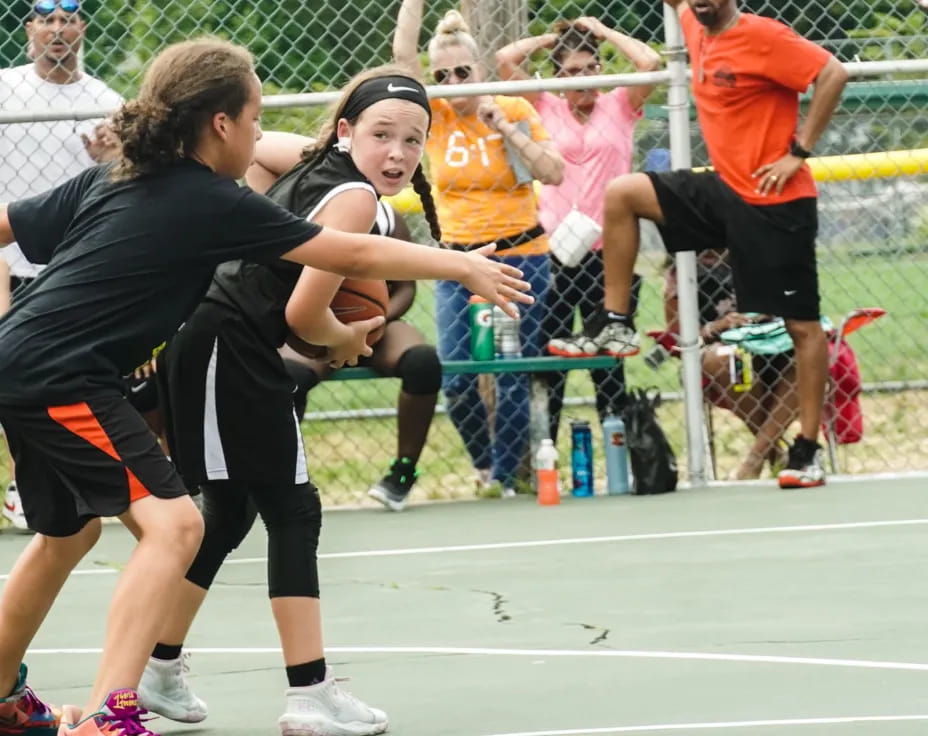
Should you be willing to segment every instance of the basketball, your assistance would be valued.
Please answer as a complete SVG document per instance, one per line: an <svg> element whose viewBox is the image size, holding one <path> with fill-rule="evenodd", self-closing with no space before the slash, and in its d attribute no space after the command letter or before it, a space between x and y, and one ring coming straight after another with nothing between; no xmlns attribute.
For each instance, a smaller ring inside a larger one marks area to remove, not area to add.
<svg viewBox="0 0 928 736"><path fill-rule="evenodd" d="M338 320L344 323L366 320L379 316L385 316L389 297L386 282L381 280L361 280L345 279L329 305ZM286 341L289 346L303 356L314 359L323 359L328 351L326 347L305 342L290 331ZM383 336L383 326L373 331L368 335L367 344L373 346Z"/></svg>

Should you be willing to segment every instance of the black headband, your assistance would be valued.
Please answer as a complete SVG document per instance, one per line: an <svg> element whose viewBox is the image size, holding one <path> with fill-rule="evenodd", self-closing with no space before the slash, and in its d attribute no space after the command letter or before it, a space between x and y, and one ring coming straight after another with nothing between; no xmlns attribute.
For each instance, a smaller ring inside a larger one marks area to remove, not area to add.
<svg viewBox="0 0 928 736"><path fill-rule="evenodd" d="M402 99L418 104L429 114L429 127L431 123L431 111L428 98L424 86L416 80L410 77L400 75L379 77L366 80L351 93L340 116L350 121L355 119L366 109L377 102L387 99Z"/></svg>

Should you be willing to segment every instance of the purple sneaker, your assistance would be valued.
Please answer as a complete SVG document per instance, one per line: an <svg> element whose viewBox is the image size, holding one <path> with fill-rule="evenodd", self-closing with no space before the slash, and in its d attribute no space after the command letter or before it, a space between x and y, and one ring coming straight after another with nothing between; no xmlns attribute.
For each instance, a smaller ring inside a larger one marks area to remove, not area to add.
<svg viewBox="0 0 928 736"><path fill-rule="evenodd" d="M111 692L99 710L73 725L62 724L58 734L62 736L160 736L144 727L142 717L149 712L140 707L137 691L130 689L119 689Z"/></svg>
<svg viewBox="0 0 928 736"><path fill-rule="evenodd" d="M40 700L26 683L27 667L23 662L20 666L17 681L12 693L8 697L0 699L0 736L14 736L25 734L32 736L53 736L57 735L60 716L60 710L54 709Z"/></svg>

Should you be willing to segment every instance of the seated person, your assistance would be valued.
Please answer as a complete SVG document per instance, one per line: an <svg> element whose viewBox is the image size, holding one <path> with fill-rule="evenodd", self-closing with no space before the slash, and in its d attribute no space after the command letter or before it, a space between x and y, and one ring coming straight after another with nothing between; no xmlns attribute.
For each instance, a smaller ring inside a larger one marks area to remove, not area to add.
<svg viewBox="0 0 928 736"><path fill-rule="evenodd" d="M749 390L735 391L739 378L732 375L730 358L733 347L720 343L720 334L728 329L748 323L752 319L736 311L732 271L725 251L706 250L697 254L697 283L701 325L703 382L706 399L716 406L730 411L743 421L755 438L753 445L731 478L737 480L759 478L766 460L774 473L786 463L786 446L782 438L788 427L798 417L798 401L795 360L792 352L773 355L752 355L743 351L745 359L751 358L752 381ZM667 332L675 336L679 334L677 284L675 269L671 261L665 275L664 303Z"/></svg>
<svg viewBox="0 0 928 736"><path fill-rule="evenodd" d="M360 359L359 364L371 367L381 375L400 378L402 382L397 408L397 453L388 473L368 490L368 494L392 511L402 511L418 475L416 466L429 432L441 383L441 367L435 348L428 344L418 329L401 320L415 300L416 286L414 281L387 282L390 298L383 337L374 345L372 357ZM302 417L305 412L308 390L335 372L325 361L311 360L284 346L281 350L284 361L296 384L294 399L297 415ZM405 220L388 205L381 202L376 226L380 233L412 242L412 238Z"/></svg>

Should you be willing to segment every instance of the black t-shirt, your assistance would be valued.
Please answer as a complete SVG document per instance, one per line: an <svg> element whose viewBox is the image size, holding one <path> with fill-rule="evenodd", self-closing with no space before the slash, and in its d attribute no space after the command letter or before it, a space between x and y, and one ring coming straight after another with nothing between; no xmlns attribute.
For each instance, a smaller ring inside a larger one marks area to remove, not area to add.
<svg viewBox="0 0 928 736"><path fill-rule="evenodd" d="M247 259L223 264L217 269L205 301L218 303L239 313L256 336L275 348L283 344L288 332L285 316L286 305L302 271L302 265L283 261L256 264ZM378 197L374 187L358 169L349 155L332 148L315 164L299 164L279 178L268 191L267 196L292 212L311 221L330 200L340 193L352 189L367 189L374 198ZM376 223L371 232L383 232ZM378 216L378 222L385 218Z"/></svg>
<svg viewBox="0 0 928 736"><path fill-rule="evenodd" d="M47 193L9 205L8 215L16 241L29 261L50 264L0 323L0 404L49 405L72 403L104 393L121 393L121 377L146 361L177 329L201 300L218 263L234 259L273 260L318 234L320 228L196 162L184 160L162 171L127 182L111 182L109 166L94 167Z"/></svg>

